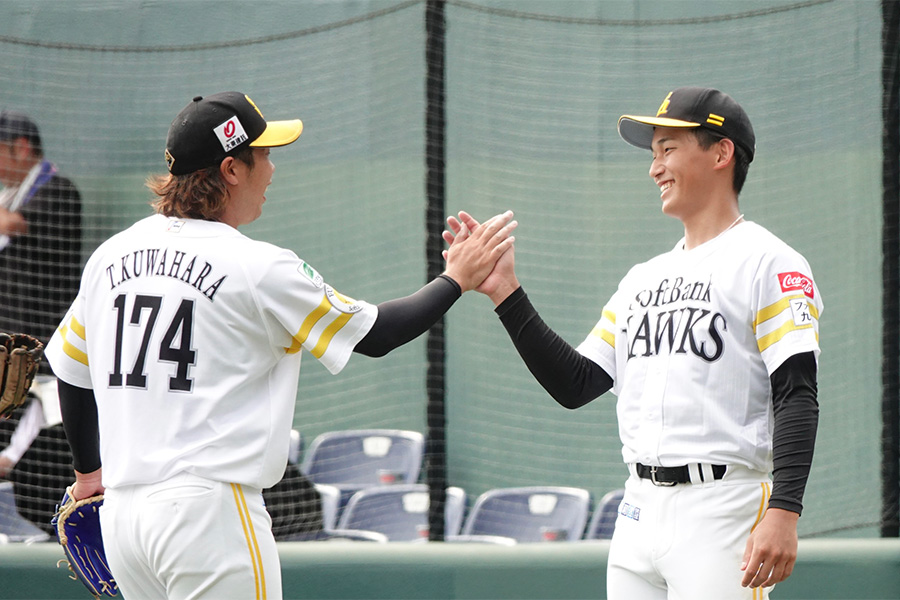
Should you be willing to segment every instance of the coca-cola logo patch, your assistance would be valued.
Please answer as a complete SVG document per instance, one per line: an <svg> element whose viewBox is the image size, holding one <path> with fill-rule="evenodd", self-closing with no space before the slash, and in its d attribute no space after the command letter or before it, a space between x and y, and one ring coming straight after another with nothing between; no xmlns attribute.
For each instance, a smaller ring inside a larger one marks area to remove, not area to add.
<svg viewBox="0 0 900 600"><path fill-rule="evenodd" d="M797 272L787 272L778 274L778 279L783 292L796 291L802 291L808 298L814 298L814 288L812 279L804 274Z"/></svg>

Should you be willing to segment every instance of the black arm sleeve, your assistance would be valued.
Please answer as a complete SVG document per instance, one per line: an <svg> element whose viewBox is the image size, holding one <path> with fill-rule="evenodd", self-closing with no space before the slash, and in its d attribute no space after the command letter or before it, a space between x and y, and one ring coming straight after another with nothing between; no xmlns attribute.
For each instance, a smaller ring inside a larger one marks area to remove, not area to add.
<svg viewBox="0 0 900 600"><path fill-rule="evenodd" d="M603 368L579 353L548 326L541 318L521 286L498 306L495 310L526 365L536 379L559 404L570 409L578 408L592 401L610 389L613 384L612 378Z"/></svg>
<svg viewBox="0 0 900 600"><path fill-rule="evenodd" d="M791 356L771 375L774 415L773 452L773 490L768 506L783 509L801 514L802 500L811 466L817 429L819 409L817 399L817 367L814 353L809 352Z"/></svg>
<svg viewBox="0 0 900 600"><path fill-rule="evenodd" d="M378 316L372 327L363 339L358 342L354 349L355 352L372 357L379 357L419 336L426 331L443 316L461 295L461 288L453 279L445 275L440 275L410 296L388 301L378 304Z"/></svg>
<svg viewBox="0 0 900 600"><path fill-rule="evenodd" d="M99 444L99 431L96 401L92 390L73 386L58 378L59 400L64 430L73 455L73 465L75 470L81 473L89 473L101 468Z"/></svg>

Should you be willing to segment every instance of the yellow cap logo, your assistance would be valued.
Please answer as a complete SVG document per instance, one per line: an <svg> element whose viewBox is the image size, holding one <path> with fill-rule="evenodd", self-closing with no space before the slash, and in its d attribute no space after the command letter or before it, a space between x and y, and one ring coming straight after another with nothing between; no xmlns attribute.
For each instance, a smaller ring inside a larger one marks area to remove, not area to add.
<svg viewBox="0 0 900 600"><path fill-rule="evenodd" d="M260 116L261 118L265 118L264 117L261 112L255 104L249 97L249 96L245 95L246 100L249 102Z"/></svg>
<svg viewBox="0 0 900 600"><path fill-rule="evenodd" d="M658 110L656 115L657 117L663 114L666 114L670 101L671 95L672 97L673 92L669 92L669 93L664 100L660 106Z"/></svg>

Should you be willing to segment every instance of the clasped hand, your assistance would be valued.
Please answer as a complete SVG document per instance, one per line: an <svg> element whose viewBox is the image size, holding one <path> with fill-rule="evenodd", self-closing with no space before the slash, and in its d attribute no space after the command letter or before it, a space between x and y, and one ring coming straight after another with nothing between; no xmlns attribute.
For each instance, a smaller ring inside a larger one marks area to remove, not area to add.
<svg viewBox="0 0 900 600"><path fill-rule="evenodd" d="M510 237L510 246L499 255L493 267L474 289L479 292L489 296L497 307L512 293L520 286L515 273L515 249L511 242L514 238ZM483 226L468 213L460 210L458 218L453 216L447 218L449 229L443 232L443 239L452 246L461 235L466 236L470 232L479 232ZM448 259L448 251L444 251L444 258ZM512 220L511 225L516 226L516 222ZM484 223L485 227L490 221ZM495 219L503 215L498 215Z"/></svg>
<svg viewBox="0 0 900 600"><path fill-rule="evenodd" d="M450 245L443 255L447 263L445 274L456 281L464 292L478 288L493 270L498 261L504 254L512 249L515 239L511 234L518 224L513 218L513 211L505 211L480 224L472 220L469 225L461 222L453 235L446 230L442 236ZM469 227L473 222L475 227Z"/></svg>

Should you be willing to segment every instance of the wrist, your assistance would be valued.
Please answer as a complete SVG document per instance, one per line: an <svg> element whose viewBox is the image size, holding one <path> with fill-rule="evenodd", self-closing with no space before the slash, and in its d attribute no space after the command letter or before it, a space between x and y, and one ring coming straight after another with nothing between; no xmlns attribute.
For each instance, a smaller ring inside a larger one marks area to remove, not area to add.
<svg viewBox="0 0 900 600"><path fill-rule="evenodd" d="M796 525L799 519L800 514L792 510L770 506L768 506L763 516L766 517L773 518L785 523L793 523Z"/></svg>
<svg viewBox="0 0 900 600"><path fill-rule="evenodd" d="M499 306L504 301L514 292L521 287L517 279L514 275L511 279L505 280L492 291L488 294L495 307Z"/></svg>
<svg viewBox="0 0 900 600"><path fill-rule="evenodd" d="M83 484L99 484L102 480L102 467L95 470L87 473L75 471L76 481Z"/></svg>
<svg viewBox="0 0 900 600"><path fill-rule="evenodd" d="M467 286L468 284L462 276L451 268L449 268L440 275L443 277L450 280L456 284L459 288L461 294L473 288Z"/></svg>
<svg viewBox="0 0 900 600"><path fill-rule="evenodd" d="M462 293L462 289L458 282L452 277L445 273L440 274L437 279L442 279L446 281L455 288L459 295L463 294Z"/></svg>

